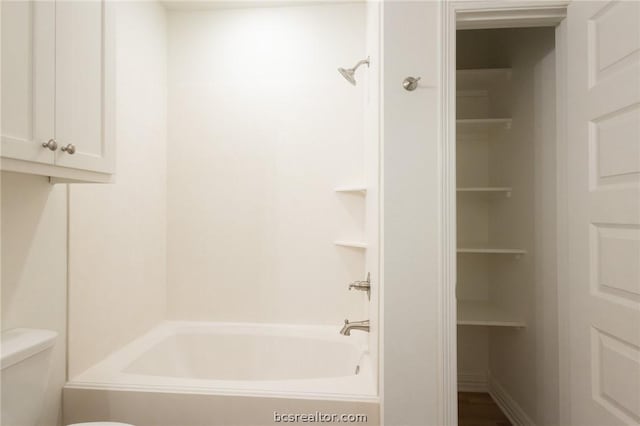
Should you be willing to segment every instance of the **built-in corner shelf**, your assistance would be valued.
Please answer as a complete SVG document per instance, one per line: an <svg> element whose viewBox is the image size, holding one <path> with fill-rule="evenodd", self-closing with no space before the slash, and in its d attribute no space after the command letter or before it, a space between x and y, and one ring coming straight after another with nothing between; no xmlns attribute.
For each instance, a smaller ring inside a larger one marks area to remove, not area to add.
<svg viewBox="0 0 640 426"><path fill-rule="evenodd" d="M511 197L512 189L511 187L458 187L456 192L465 193L484 193L488 194L495 193L503 193L507 198Z"/></svg>
<svg viewBox="0 0 640 426"><path fill-rule="evenodd" d="M458 127L467 128L490 128L490 127L510 129L512 124L512 118L479 118L477 119L457 119L456 122Z"/></svg>
<svg viewBox="0 0 640 426"><path fill-rule="evenodd" d="M359 194L366 195L367 189L365 186L346 186L342 187L338 187L334 189L335 192L340 193L354 193Z"/></svg>
<svg viewBox="0 0 640 426"><path fill-rule="evenodd" d="M457 253L465 253L488 254L503 254L520 256L526 254L526 250L515 248L504 248L488 246L472 245L468 245L460 244L457 249Z"/></svg>
<svg viewBox="0 0 640 426"><path fill-rule="evenodd" d="M367 248L367 244L363 242L359 241L358 241L337 240L333 243L338 246L352 248L362 249L366 249Z"/></svg>
<svg viewBox="0 0 640 426"><path fill-rule="evenodd" d="M527 326L524 322L516 318L511 314L500 309L488 302L482 301L472 301L458 300L457 305L457 325L485 326L512 327L522 328Z"/></svg>
<svg viewBox="0 0 640 426"><path fill-rule="evenodd" d="M348 186L338 187L333 190L337 193L353 194L365 196L367 191L366 186L360 185L356 185L352 186ZM333 242L337 246L349 248L362 250L366 250L367 246L366 242L354 240L337 240Z"/></svg>

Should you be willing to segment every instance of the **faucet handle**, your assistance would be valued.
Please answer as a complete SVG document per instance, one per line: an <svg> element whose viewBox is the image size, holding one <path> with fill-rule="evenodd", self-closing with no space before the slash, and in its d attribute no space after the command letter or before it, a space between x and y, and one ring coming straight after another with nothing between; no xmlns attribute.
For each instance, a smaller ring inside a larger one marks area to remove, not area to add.
<svg viewBox="0 0 640 426"><path fill-rule="evenodd" d="M349 284L349 289L350 291L353 287L354 288L358 290L366 290L370 288L370 273L368 273L367 276L366 280L362 281L363 280L358 280L353 282Z"/></svg>
<svg viewBox="0 0 640 426"><path fill-rule="evenodd" d="M348 288L349 290L354 289L361 291L366 291L369 299L370 301L370 291L371 287L370 280L370 273L367 273L367 277L365 281L355 281L349 284Z"/></svg>

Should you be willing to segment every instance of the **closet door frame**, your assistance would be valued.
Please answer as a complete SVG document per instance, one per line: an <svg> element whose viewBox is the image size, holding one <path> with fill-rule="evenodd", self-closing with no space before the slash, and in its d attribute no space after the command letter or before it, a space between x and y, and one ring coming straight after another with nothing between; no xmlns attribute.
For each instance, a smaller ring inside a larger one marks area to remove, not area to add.
<svg viewBox="0 0 640 426"><path fill-rule="evenodd" d="M487 29L529 27L556 27L557 75L557 105L559 113L564 111L565 69L563 55L565 43L563 22L569 0L535 1L475 1L445 0L441 12L441 34L442 42L440 75L441 81L439 94L442 108L439 130L441 137L440 156L439 160L441 175L439 194L440 207L440 273L439 328L440 367L439 414L440 424L458 425L457 390L457 322L456 291L457 244L456 226L456 30L461 29ZM563 316L559 318L560 331L560 395L562 400L568 401L569 383L566 357L569 331ZM567 247L560 242L567 239L563 238L565 213L559 205L558 232L558 252L561 260ZM558 138L558 165L563 163L564 128L564 120L558 120L557 130ZM570 409L561 405L560 424L569 424ZM569 295L559 289L559 306L566 305ZM559 168L559 184L565 182L566 171ZM565 272L558 270L559 281ZM559 195L562 195L563 187L559 185Z"/></svg>

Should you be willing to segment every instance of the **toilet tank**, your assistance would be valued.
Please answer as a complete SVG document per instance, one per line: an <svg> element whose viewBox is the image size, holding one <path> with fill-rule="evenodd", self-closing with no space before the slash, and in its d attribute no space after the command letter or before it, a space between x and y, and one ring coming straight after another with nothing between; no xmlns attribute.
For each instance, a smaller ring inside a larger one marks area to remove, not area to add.
<svg viewBox="0 0 640 426"><path fill-rule="evenodd" d="M1 418L0 425L5 426L34 426L38 420L42 408L49 372L52 348L58 333L49 330L22 328L16 328L2 332L0 341L1 395Z"/></svg>

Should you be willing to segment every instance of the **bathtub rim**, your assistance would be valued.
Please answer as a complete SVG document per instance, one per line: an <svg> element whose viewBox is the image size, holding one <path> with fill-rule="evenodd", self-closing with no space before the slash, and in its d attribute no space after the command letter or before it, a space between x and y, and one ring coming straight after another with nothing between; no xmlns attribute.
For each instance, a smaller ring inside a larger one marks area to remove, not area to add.
<svg viewBox="0 0 640 426"><path fill-rule="evenodd" d="M218 389L204 387L165 385L117 384L111 383L94 383L75 381L69 381L63 387L67 389L101 390L114 391L168 393L202 395L247 397L315 400L338 401L373 403L380 403L380 396L376 395L333 393L294 392L258 390Z"/></svg>

